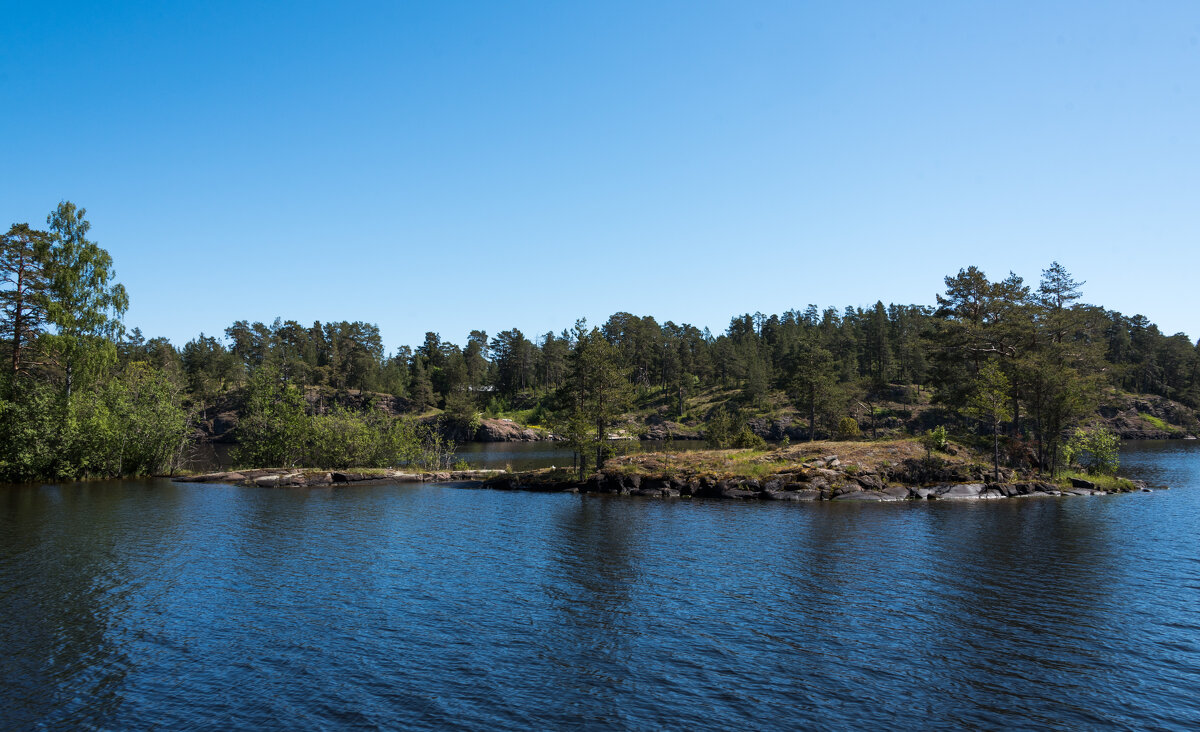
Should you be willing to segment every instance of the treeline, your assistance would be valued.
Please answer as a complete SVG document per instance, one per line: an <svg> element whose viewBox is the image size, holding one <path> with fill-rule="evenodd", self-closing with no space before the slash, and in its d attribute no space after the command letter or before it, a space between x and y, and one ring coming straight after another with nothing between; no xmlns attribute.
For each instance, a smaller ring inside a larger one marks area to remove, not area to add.
<svg viewBox="0 0 1200 732"><path fill-rule="evenodd" d="M983 361L998 357L1008 365L1041 349L1048 342L1087 348L1085 370L1102 372L1105 382L1129 392L1159 395L1200 409L1200 352L1184 333L1167 336L1146 319L1079 303L1080 290L1061 266L1054 263L1035 290L1014 276L992 283L974 266L947 279L947 293L938 296L938 306L900 305L794 310L779 315L747 314L734 317L723 334L618 312L597 329L614 348L631 386L640 395L656 390L677 396L677 413L685 413L684 398L713 386L737 388L746 404L761 404L772 390L801 391L814 381L859 385L868 390L893 383L934 390L948 403L959 404L965 376L976 372ZM176 353L165 340L142 341L136 329L126 346L155 360L163 367L183 373L193 394L215 393L241 383L263 365L274 366L293 383L380 392L407 398L416 412L441 408L463 392L471 393L480 408L504 409L529 405L563 385L577 335L570 330L530 338L516 328L489 338L485 331L472 331L461 347L430 331L416 349L405 346L386 356L377 326L360 322L302 324L278 319L270 325L238 321L225 330L225 339L201 335ZM947 354L969 355L965 371L962 362Z"/></svg>
<svg viewBox="0 0 1200 732"><path fill-rule="evenodd" d="M442 450L412 424L381 423L379 414L339 414L327 421L305 402L306 437L269 435L273 417L253 405L293 404L304 386L388 394L406 400L410 416L443 413L448 425L472 426L481 415L525 414L602 460L607 434L631 408L655 409L666 417L711 424L713 434L741 435L738 420L790 406L805 418L808 438L835 434L848 416L881 401L905 401L926 390L940 404L1013 448L1028 449L1040 465L1055 465L1062 437L1093 411L1102 386L1162 396L1200 409L1200 346L1182 334L1164 335L1149 320L1082 303L1081 284L1054 262L1034 287L1014 275L994 282L973 266L948 277L935 306L901 305L793 310L778 315L740 314L719 334L689 325L618 312L596 328L580 320L571 328L530 337L515 328L494 335L472 330L461 347L430 331L421 344L386 352L377 326L363 322L234 322L218 337L201 334L181 347L122 328L127 294L114 280L110 255L90 240L84 211L65 201L49 215L45 230L15 224L0 241L0 351L9 365L0 381L0 480L122 475L168 470L183 458L188 437L213 405L236 395L245 410L238 436L246 464L343 464L347 455L376 465L426 459ZM342 443L328 431L393 436L395 441Z"/></svg>

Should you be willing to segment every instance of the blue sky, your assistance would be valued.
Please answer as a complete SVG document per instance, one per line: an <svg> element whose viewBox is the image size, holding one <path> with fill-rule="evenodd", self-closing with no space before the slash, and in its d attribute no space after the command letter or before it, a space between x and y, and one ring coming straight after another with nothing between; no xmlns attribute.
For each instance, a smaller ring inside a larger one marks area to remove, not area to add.
<svg viewBox="0 0 1200 732"><path fill-rule="evenodd" d="M1200 217L1200 2L735 3L605 1L601 3L121 3L4 3L0 40L0 163L0 219L40 223L61 198L82 204L132 298L127 323L181 344L201 331L218 334L235 319L364 320L379 324L388 347L419 342L427 329L461 344L470 329L558 331L583 315L595 323L620 310L723 330L735 313L893 302L932 303L944 276L974 263L997 279L1011 270L1033 282L1053 259L1087 282L1084 299L1130 314L1144 313L1166 331L1200 336Z"/></svg>

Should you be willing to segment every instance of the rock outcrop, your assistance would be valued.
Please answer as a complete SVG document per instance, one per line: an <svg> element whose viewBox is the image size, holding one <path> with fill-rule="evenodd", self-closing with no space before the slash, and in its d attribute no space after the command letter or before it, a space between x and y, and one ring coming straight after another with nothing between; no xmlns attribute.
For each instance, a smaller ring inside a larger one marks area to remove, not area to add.
<svg viewBox="0 0 1200 732"><path fill-rule="evenodd" d="M545 432L525 427L508 419L483 419L480 424L475 435L475 440L481 442L526 442L553 439L553 436Z"/></svg>

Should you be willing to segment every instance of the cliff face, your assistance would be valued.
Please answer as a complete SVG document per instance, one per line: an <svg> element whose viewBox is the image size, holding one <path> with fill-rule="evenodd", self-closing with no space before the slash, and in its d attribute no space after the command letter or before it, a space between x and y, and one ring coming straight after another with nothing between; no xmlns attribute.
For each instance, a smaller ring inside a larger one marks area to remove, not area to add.
<svg viewBox="0 0 1200 732"><path fill-rule="evenodd" d="M550 435L542 431L524 427L510 420L502 419L483 419L480 424L473 439L479 442L522 442L552 439Z"/></svg>
<svg viewBox="0 0 1200 732"><path fill-rule="evenodd" d="M1108 398L1097 411L1102 422L1124 439L1173 439L1200 436L1200 419L1195 411L1177 402L1159 396L1118 394Z"/></svg>

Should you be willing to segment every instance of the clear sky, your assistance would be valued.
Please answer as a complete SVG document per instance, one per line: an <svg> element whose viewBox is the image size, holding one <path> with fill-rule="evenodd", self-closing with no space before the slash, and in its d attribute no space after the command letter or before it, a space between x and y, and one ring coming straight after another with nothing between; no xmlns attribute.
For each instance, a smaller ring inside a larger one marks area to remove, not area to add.
<svg viewBox="0 0 1200 732"><path fill-rule="evenodd" d="M1142 312L1167 332L1200 333L1200 2L1180 2L618 2L68 3L0 1L0 164L0 222L40 223L60 199L86 206L96 240L111 252L132 300L126 323L181 344L198 333L218 334L235 319L364 320L379 324L388 347L419 343L427 329L462 344L469 330L519 328L531 336L623 310L723 330L734 313L893 302L932 303L944 276L974 263L997 279L1011 270L1031 281L1054 259L1085 281L1085 300L1130 314Z"/></svg>

